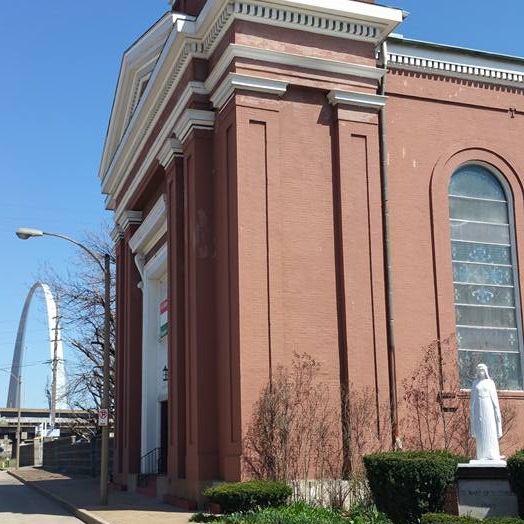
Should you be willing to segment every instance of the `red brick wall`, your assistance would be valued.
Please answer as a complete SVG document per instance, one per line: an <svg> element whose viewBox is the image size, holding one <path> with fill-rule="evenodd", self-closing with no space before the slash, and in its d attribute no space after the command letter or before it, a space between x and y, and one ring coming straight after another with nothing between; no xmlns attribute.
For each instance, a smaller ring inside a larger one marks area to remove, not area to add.
<svg viewBox="0 0 524 524"><path fill-rule="evenodd" d="M393 71L388 76L387 124L390 192L394 307L397 354L397 374L399 382L411 374L422 356L421 349L435 339L448 337L455 329L447 189L451 174L464 162L481 162L501 173L507 180L513 193L518 259L522 260L524 246L519 241L519 230L524 222L524 198L521 175L524 171L524 158L519 152L515 139L524 132L524 121L521 117L512 118L507 108L516 106L522 92L511 88L495 88L491 85L463 80ZM517 411L518 421L512 432L515 438L524 431L524 395L520 392L500 392L501 401L508 401ZM501 451L506 454L523 443L517 438L508 439L502 443ZM524 275L520 269L520 286L522 290Z"/></svg>

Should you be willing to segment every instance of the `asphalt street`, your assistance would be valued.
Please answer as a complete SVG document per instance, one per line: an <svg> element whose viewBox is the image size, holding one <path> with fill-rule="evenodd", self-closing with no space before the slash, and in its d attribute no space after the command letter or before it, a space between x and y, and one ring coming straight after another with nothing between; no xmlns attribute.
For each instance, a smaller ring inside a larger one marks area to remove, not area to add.
<svg viewBox="0 0 524 524"><path fill-rule="evenodd" d="M4 471L0 471L0 523L5 524L79 524L81 521L70 515L67 511L57 504L39 493L35 490L23 484L9 475Z"/></svg>

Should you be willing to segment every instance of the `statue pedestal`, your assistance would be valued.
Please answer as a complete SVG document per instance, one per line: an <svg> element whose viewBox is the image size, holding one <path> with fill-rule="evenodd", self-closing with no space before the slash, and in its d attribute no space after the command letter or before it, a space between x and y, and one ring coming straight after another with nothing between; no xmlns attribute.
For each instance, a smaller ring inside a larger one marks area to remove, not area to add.
<svg viewBox="0 0 524 524"><path fill-rule="evenodd" d="M506 465L506 461L478 460L473 460L466 464L458 464L457 474L458 502L459 515L469 515L481 519L494 516L513 516L518 517L518 505L516 495L512 492L509 484Z"/></svg>

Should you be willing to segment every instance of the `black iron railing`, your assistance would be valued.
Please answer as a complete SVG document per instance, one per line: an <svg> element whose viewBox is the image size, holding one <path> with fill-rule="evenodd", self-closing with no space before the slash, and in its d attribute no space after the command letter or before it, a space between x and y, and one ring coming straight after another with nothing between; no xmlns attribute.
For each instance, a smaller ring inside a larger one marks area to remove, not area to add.
<svg viewBox="0 0 524 524"><path fill-rule="evenodd" d="M167 451L165 448L157 447L150 451L141 458L141 475L146 476L162 475L167 473Z"/></svg>

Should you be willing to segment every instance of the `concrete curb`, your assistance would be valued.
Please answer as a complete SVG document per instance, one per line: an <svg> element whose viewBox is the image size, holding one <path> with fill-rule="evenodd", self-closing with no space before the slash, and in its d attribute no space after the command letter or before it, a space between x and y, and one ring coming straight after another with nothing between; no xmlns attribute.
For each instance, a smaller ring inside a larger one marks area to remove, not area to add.
<svg viewBox="0 0 524 524"><path fill-rule="evenodd" d="M7 470L7 473L29 487L52 499L77 518L88 524L112 524L110 522L87 510L78 508L69 502L55 494L39 486L34 482L25 479L12 470Z"/></svg>

